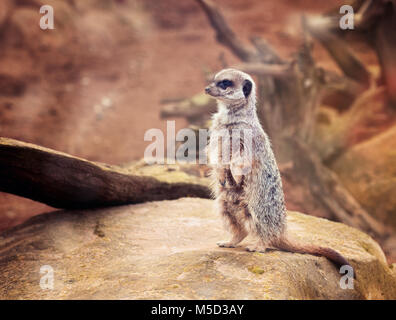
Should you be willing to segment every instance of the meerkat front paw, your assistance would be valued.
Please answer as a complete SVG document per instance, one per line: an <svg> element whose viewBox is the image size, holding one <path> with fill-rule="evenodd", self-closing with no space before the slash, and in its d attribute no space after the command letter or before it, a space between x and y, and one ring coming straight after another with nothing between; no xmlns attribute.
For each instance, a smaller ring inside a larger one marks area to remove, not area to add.
<svg viewBox="0 0 396 320"><path fill-rule="evenodd" d="M237 186L238 184L238 186L241 185L242 182L244 177L243 175L233 175L233 178Z"/></svg>
<svg viewBox="0 0 396 320"><path fill-rule="evenodd" d="M217 242L217 244L219 247L226 248L235 248L235 244L231 242L227 241L219 241L221 242Z"/></svg>
<svg viewBox="0 0 396 320"><path fill-rule="evenodd" d="M217 172L217 177L219 182L222 187L225 187L226 183L226 174L224 169L218 169L216 170Z"/></svg>
<svg viewBox="0 0 396 320"><path fill-rule="evenodd" d="M239 185L241 184L243 180L245 175L249 173L251 171L251 167L248 163L244 163L242 159L239 158L231 164L230 168L232 176L238 186Z"/></svg>

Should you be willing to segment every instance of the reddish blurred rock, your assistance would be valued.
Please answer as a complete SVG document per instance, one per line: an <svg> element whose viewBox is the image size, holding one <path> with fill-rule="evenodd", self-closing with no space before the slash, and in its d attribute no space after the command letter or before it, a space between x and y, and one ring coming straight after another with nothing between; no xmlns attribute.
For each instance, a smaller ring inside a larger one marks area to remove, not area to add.
<svg viewBox="0 0 396 320"><path fill-rule="evenodd" d="M374 216L381 221L391 226L396 230L396 199L395 195L396 185L396 125L383 133L367 141L356 145L335 161L332 167L338 174L344 184L361 204Z"/></svg>

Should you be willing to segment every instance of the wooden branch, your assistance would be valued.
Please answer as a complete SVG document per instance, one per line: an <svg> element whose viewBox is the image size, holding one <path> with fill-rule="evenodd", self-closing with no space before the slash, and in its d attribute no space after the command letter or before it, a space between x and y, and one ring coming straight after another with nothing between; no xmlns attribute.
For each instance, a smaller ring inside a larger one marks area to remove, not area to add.
<svg viewBox="0 0 396 320"><path fill-rule="evenodd" d="M4 0L0 2L0 38L2 37L5 30L8 25L14 11L15 5L11 0Z"/></svg>
<svg viewBox="0 0 396 320"><path fill-rule="evenodd" d="M311 151L309 147L294 137L284 138L283 145L287 148L292 164L282 171L283 174L292 175L298 182L300 186L304 186L308 189L310 194L314 197L316 202L329 217L364 231L370 234L379 240L386 238L390 233L388 228L377 221L366 212L342 184L335 173L323 165L317 155Z"/></svg>
<svg viewBox="0 0 396 320"><path fill-rule="evenodd" d="M161 110L160 114L161 118L178 117L183 117L187 119L190 123L194 123L198 120L205 119L209 119L212 113L217 110L217 105L216 100L203 93L202 94L198 94L189 99L182 100L181 102L165 105Z"/></svg>
<svg viewBox="0 0 396 320"><path fill-rule="evenodd" d="M226 46L238 57L243 61L250 62L259 60L257 53L243 45L229 26L226 21L224 17L217 7L212 1L208 0L196 0L202 8L206 14L212 27L216 30L216 37L219 42Z"/></svg>
<svg viewBox="0 0 396 320"><path fill-rule="evenodd" d="M332 71L327 70L323 70L324 76L324 83L325 89L330 89L334 90L347 92L353 96L357 96L363 93L367 88L360 83L355 81L350 78L338 75L338 74Z"/></svg>
<svg viewBox="0 0 396 320"><path fill-rule="evenodd" d="M396 110L396 32L396 4L389 5L389 6L379 21L377 26L374 43L377 45L375 46L381 67L382 75L385 83L390 104Z"/></svg>
<svg viewBox="0 0 396 320"><path fill-rule="evenodd" d="M292 76L294 75L293 70L293 63L288 64L275 64L253 63L243 63L235 66L238 69L247 73L252 74L259 76L271 76L275 78L280 78Z"/></svg>
<svg viewBox="0 0 396 320"><path fill-rule="evenodd" d="M261 58L260 60L264 63L275 63L280 64L284 63L284 61L266 40L261 37L257 36L253 36L249 39L256 48Z"/></svg>
<svg viewBox="0 0 396 320"><path fill-rule="evenodd" d="M364 22L365 18L366 17L367 17L370 11L369 10L373 2L372 0L365 0L361 5L357 11L354 18L355 25L355 27L357 22L358 26Z"/></svg>
<svg viewBox="0 0 396 320"><path fill-rule="evenodd" d="M35 9L39 9L43 4L41 1L37 0L14 0L16 6L23 7L30 7Z"/></svg>
<svg viewBox="0 0 396 320"><path fill-rule="evenodd" d="M369 86L371 77L370 74L366 69L362 63L354 54L349 47L347 42L341 38L337 36L329 30L325 28L318 28L312 20L307 19L307 28L312 35L316 38L329 53L343 72L345 75L358 82L363 84L367 87Z"/></svg>
<svg viewBox="0 0 396 320"><path fill-rule="evenodd" d="M323 70L323 79L324 85L322 93L322 103L326 105L331 106L340 111L344 111L350 108L354 100L364 92L368 89L360 83L355 81L350 78L343 76L341 76L334 72L327 70Z"/></svg>
<svg viewBox="0 0 396 320"><path fill-rule="evenodd" d="M359 34L356 39L363 40L376 51L381 68L382 79L387 88L387 94L389 99L390 105L396 108L396 77L395 75L396 63L394 58L396 54L396 36L392 31L396 29L396 5L395 1L391 0L376 1L372 0L356 0L351 3L355 11L354 20L354 30L352 34L344 31L339 28L339 15L338 8L319 18L313 18L310 20L319 22L311 26L316 36L322 43L343 70L345 74L356 80L364 79L367 72L363 70L361 64L346 47L346 42L342 39L347 35ZM326 21L325 26L320 21ZM368 84L366 79L363 83ZM349 37L348 41L354 38ZM355 67L356 71L352 72Z"/></svg>
<svg viewBox="0 0 396 320"><path fill-rule="evenodd" d="M6 138L0 138L0 191L11 193L44 203L57 208L85 208L126 204L168 199L190 196L210 198L210 192L208 187L200 183L166 182L152 177L131 174L119 167L96 163L35 145Z"/></svg>
<svg viewBox="0 0 396 320"><path fill-rule="evenodd" d="M387 0L383 1L373 0L348 0L343 4L351 5L354 10L354 32L364 32L369 30L375 28L375 25L384 13L386 11L385 7L386 7ZM339 27L339 23L340 15L339 11L340 7L339 6L326 13L321 17L326 18L330 18L334 21L327 27L341 36L345 36L347 33L343 32Z"/></svg>

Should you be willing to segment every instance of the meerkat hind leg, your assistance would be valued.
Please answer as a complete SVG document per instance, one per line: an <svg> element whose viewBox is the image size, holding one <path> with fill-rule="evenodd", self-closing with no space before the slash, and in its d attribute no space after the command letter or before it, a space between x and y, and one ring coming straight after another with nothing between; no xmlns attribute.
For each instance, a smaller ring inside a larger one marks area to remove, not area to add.
<svg viewBox="0 0 396 320"><path fill-rule="evenodd" d="M235 221L233 222L232 223L231 230L232 236L231 240L227 241L223 241L217 242L218 247L230 248L234 248L246 237L248 233L243 225L239 224L239 223Z"/></svg>
<svg viewBox="0 0 396 320"><path fill-rule="evenodd" d="M245 230L241 230L239 233L235 234L233 234L232 239L228 241L223 241L217 242L217 244L219 247L230 248L235 248L247 235L247 231Z"/></svg>
<svg viewBox="0 0 396 320"><path fill-rule="evenodd" d="M246 247L246 251L253 252L266 252L267 248L267 247L261 239L259 239L254 245L248 246Z"/></svg>

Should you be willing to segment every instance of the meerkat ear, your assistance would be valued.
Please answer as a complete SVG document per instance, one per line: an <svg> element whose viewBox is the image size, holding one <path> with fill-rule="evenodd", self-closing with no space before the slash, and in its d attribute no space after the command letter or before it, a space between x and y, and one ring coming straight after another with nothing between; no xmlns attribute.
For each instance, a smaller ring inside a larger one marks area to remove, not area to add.
<svg viewBox="0 0 396 320"><path fill-rule="evenodd" d="M243 83L243 91L245 98L249 96L251 92L252 88L252 82L249 80L245 80Z"/></svg>

